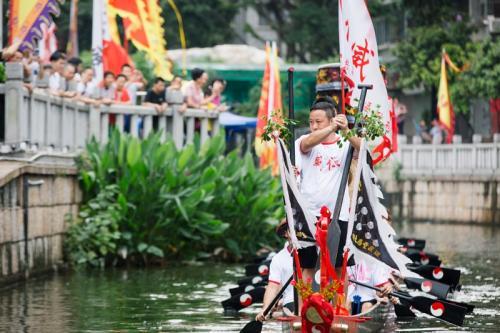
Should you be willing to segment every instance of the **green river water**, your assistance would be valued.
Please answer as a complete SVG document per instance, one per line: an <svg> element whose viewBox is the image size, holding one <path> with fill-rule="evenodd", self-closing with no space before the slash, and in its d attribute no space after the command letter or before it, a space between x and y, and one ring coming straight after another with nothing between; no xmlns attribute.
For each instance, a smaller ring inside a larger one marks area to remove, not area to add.
<svg viewBox="0 0 500 333"><path fill-rule="evenodd" d="M225 316L219 302L230 296L228 291L244 273L243 266L213 263L201 263L194 265L182 265L166 268L72 272L36 278L22 283L7 286L0 289L0 332L238 332L246 322L258 312L258 308L251 308L243 311L237 316ZM402 332L419 331L433 332L437 331L500 332L500 228L495 228L466 225L448 225L425 223L395 225L399 235L427 239L427 251L439 254L445 267L459 267L462 271L463 290L455 295L455 299L476 305L475 314L467 317L464 328L455 327L431 318L422 317L410 322L393 323L385 330ZM265 323L263 332L281 332L281 325L274 323Z"/></svg>

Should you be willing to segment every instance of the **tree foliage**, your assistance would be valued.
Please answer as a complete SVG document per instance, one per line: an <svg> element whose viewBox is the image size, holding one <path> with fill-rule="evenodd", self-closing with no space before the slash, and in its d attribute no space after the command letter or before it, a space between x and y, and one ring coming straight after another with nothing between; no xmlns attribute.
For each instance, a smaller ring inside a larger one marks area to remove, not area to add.
<svg viewBox="0 0 500 333"><path fill-rule="evenodd" d="M288 1L290 0L277 0L273 1L261 0L243 0L242 5L247 6L254 9L259 15L278 35L278 41L286 45L286 58L293 61L306 62L315 62L338 55L338 5L336 1L307 0ZM247 26L247 29L258 37L258 35Z"/></svg>
<svg viewBox="0 0 500 333"><path fill-rule="evenodd" d="M450 86L451 95L452 101L456 111L463 113L468 113L471 99L479 98L492 99L500 97L500 40L485 39L481 42L472 45L473 50L469 51L468 62L469 66L465 71L459 74L455 75L455 81Z"/></svg>
<svg viewBox="0 0 500 333"><path fill-rule="evenodd" d="M238 1L224 0L193 1L187 0L176 0L175 3L183 17L184 28L188 47L207 47L231 42L235 36L234 30L230 26L238 11L239 7ZM178 24L174 12L169 5L167 0L161 0L160 2L163 12L165 36L167 43L167 48L172 49L181 48L178 29Z"/></svg>
<svg viewBox="0 0 500 333"><path fill-rule="evenodd" d="M405 38L396 46L395 53L397 58L396 69L400 75L399 85L404 88L414 88L422 85L428 90L438 85L440 72L440 64L442 51L444 48L459 67L467 61L467 56L471 41L470 37L473 30L468 22L466 13L462 7L457 7L451 2L443 0L436 1L410 0L402 0L401 5L405 9L408 25Z"/></svg>

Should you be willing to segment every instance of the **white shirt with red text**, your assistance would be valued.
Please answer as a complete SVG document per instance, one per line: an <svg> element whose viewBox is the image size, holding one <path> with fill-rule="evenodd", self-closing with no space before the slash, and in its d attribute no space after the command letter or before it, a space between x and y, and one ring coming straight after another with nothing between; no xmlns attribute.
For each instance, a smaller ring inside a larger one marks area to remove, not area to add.
<svg viewBox="0 0 500 333"><path fill-rule="evenodd" d="M333 215L335 203L339 194L339 190L343 171L349 147L349 142L344 142L341 149L337 143L339 137L333 142L327 142L316 145L310 152L303 154L300 149L300 142L308 135L302 135L296 142L295 146L298 157L297 164L300 174L300 190L308 204L308 208L314 216L320 216L320 210L323 205L327 206ZM346 187L339 217L340 220L347 222L349 217L349 200L348 185Z"/></svg>

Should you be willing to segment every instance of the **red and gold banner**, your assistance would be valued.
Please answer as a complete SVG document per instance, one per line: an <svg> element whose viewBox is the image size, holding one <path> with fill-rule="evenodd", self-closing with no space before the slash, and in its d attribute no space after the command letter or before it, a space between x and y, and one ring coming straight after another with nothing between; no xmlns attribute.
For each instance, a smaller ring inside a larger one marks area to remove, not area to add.
<svg viewBox="0 0 500 333"><path fill-rule="evenodd" d="M123 20L126 38L130 40L138 50L145 52L154 65L155 74L162 77L167 80L171 80L173 76L171 72L171 67L166 58L166 45L163 27L164 21L161 15L161 8L156 0L109 0L108 5L108 13L111 20L115 20L115 16L120 16ZM117 31L111 31L111 35L114 40L119 39Z"/></svg>
<svg viewBox="0 0 500 333"><path fill-rule="evenodd" d="M277 49L274 42L272 46L266 45L266 62L262 84L257 120L255 147L256 153L260 160L260 169L271 167L273 175L277 175L279 171L276 144L272 141L263 141L262 136L268 120L272 117L273 113L281 112L282 108L281 88L278 64Z"/></svg>

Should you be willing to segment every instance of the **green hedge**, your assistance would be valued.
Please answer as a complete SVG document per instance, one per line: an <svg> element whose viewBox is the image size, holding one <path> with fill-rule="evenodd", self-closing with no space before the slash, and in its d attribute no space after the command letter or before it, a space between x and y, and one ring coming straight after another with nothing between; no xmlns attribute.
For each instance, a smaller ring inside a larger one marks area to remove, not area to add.
<svg viewBox="0 0 500 333"><path fill-rule="evenodd" d="M190 145L178 151L171 139L162 144L159 134L153 134L142 141L115 131L106 145L102 146L93 140L88 144L85 151L77 160L84 201L78 217L69 217L70 223L66 245L70 259L73 263L103 266L125 261L130 262L148 263L151 259L162 258L167 260L194 259L212 256L214 252L224 254L225 258L238 259L252 254L264 245L275 245L277 240L272 230L283 213L281 188L278 179L272 177L268 170L263 171L256 169L251 154L240 157L236 151L224 155L225 147L224 136L216 136L201 146L198 138Z"/></svg>

